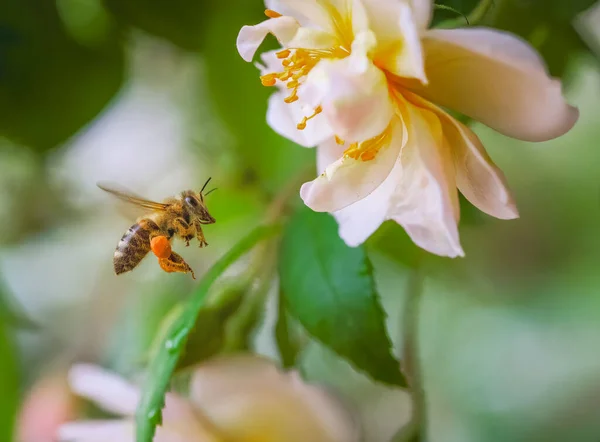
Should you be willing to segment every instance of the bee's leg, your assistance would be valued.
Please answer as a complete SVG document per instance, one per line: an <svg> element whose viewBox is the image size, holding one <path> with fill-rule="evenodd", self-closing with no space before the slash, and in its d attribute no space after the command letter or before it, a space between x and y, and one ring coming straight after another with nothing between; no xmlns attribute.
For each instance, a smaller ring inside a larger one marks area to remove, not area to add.
<svg viewBox="0 0 600 442"><path fill-rule="evenodd" d="M199 242L199 247L201 248L205 246L209 246L205 238L201 225L198 223L196 223L196 236Z"/></svg>
<svg viewBox="0 0 600 442"><path fill-rule="evenodd" d="M173 221L173 225L177 231L177 235L181 237L186 243L186 246L189 246L190 241L193 239L194 235L195 226L191 225L182 218L177 218Z"/></svg>
<svg viewBox="0 0 600 442"><path fill-rule="evenodd" d="M159 265L164 271L169 273L174 272L187 273L191 273L192 278L196 279L193 271L189 265L185 262L181 256L174 252L171 252L171 255L167 258L159 258Z"/></svg>

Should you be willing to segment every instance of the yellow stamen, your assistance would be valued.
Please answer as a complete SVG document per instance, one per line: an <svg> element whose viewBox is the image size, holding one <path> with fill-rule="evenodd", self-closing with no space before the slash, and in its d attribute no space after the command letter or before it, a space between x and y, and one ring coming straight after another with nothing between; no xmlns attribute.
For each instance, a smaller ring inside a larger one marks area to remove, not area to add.
<svg viewBox="0 0 600 442"><path fill-rule="evenodd" d="M344 145L345 143L345 141L336 135L335 136L335 140L336 144L340 145Z"/></svg>
<svg viewBox="0 0 600 442"><path fill-rule="evenodd" d="M295 96L296 92L295 90L292 94L284 99L284 102L288 104L292 103L298 100L298 96L296 94Z"/></svg>
<svg viewBox="0 0 600 442"><path fill-rule="evenodd" d="M389 144L391 137L391 126L388 126L382 133L368 140L359 143L355 142L350 144L348 148L344 152L344 156L347 157L362 161L368 161L373 160L381 149ZM336 143L338 139L336 135Z"/></svg>
<svg viewBox="0 0 600 442"><path fill-rule="evenodd" d="M282 16L283 15L279 13L270 9L266 9L265 12L264 12L267 17L272 18L278 18Z"/></svg>
<svg viewBox="0 0 600 442"><path fill-rule="evenodd" d="M289 56L291 52L289 49L285 49L276 53L277 58L280 59L285 59Z"/></svg>
<svg viewBox="0 0 600 442"><path fill-rule="evenodd" d="M276 83L276 75L274 74L268 74L260 77L262 85L267 87L274 86Z"/></svg>
<svg viewBox="0 0 600 442"><path fill-rule="evenodd" d="M299 100L298 91L303 79L320 60L324 58L345 58L351 53L343 47L336 47L329 49L283 49L275 54L281 61L283 72L272 73L261 76L261 83L265 86L275 86L278 80L286 84L286 88L290 90L290 95L285 98L284 102L289 104ZM304 118L297 126L299 130L304 129L308 120L312 119L322 111L320 106L315 109L315 113L309 117ZM271 10L266 10L265 14L270 17L274 18L281 15Z"/></svg>
<svg viewBox="0 0 600 442"><path fill-rule="evenodd" d="M323 107L319 106L318 107L314 109L314 113L311 115L307 117L303 117L302 121L296 125L298 130L303 130L306 128L307 122L308 121L316 116L322 112L322 108Z"/></svg>

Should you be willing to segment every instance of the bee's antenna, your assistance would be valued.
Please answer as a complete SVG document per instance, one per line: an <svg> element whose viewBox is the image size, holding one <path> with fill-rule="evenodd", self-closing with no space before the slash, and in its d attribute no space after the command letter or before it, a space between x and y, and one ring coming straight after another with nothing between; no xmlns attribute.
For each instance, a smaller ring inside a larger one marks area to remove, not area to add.
<svg viewBox="0 0 600 442"><path fill-rule="evenodd" d="M205 194L203 195L206 196L208 195L218 189L216 188L214 188L212 189Z"/></svg>
<svg viewBox="0 0 600 442"><path fill-rule="evenodd" d="M201 193L202 193L210 181L211 179L211 177L209 177L203 186L200 192Z"/></svg>

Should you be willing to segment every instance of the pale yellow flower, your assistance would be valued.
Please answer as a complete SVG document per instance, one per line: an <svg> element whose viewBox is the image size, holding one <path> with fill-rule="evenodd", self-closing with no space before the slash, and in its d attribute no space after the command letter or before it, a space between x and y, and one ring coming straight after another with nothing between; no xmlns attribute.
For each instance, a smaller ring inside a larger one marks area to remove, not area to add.
<svg viewBox="0 0 600 442"><path fill-rule="evenodd" d="M562 95L560 82L549 77L543 61L533 48L515 36L496 30L477 27L450 30L428 29L432 11L432 0L267 0L267 20L255 26L243 26L236 44L242 57L249 62L268 32L276 36L284 49L263 54L261 68L263 85L278 87L279 91L270 97L267 120L274 130L304 146L318 146L317 165L321 175L301 188L302 199L313 210L333 213L339 223L341 237L351 246L362 244L386 219L394 220L403 226L417 245L433 253L452 257L464 255L458 236L459 206L457 188L472 203L485 213L501 219L517 218L518 213L502 173L489 158L478 137L467 127L450 116L442 107L456 110L508 136L529 141L543 141L558 137L571 129L578 117L578 111L566 103Z"/></svg>
<svg viewBox="0 0 600 442"><path fill-rule="evenodd" d="M174 394L168 394L163 412L163 425L157 428L154 442L354 442L358 442L360 434L352 417L340 402L320 388L304 383L296 372L281 372L270 360L252 355L218 357L197 367L193 373L189 400ZM93 365L77 365L72 368L70 375L71 388L80 395L90 399L106 410L123 416L122 419L74 422L63 425L59 433L59 440L73 442L135 442L134 414L140 395L138 388L115 375Z"/></svg>

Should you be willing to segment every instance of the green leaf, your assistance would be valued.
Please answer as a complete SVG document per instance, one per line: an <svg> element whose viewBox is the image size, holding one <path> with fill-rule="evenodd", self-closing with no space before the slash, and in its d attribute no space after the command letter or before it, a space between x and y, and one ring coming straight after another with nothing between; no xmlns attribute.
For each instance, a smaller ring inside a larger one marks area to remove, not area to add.
<svg viewBox="0 0 600 442"><path fill-rule="evenodd" d="M119 29L114 26L108 28L109 32L93 47L82 45L68 34L57 10L56 3L43 0L4 0L0 20L0 133L15 142L32 147L39 151L46 151L67 139L98 115L120 88L124 75L124 53L121 45Z"/></svg>
<svg viewBox="0 0 600 442"><path fill-rule="evenodd" d="M233 247L208 270L196 290L170 324L161 345L157 348L155 356L148 368L146 383L143 389L142 396L136 412L136 441L141 442L152 442L156 426L161 424L165 393L168 388L172 374L187 343L188 337L195 325L209 290L218 277L233 263L252 248L259 241L278 232L277 226L259 226L253 230Z"/></svg>
<svg viewBox="0 0 600 442"><path fill-rule="evenodd" d="M2 394L0 401L0 440L5 441L9 441L13 440L13 432L18 403L19 381L14 349L3 323L0 318L0 361L0 390Z"/></svg>
<svg viewBox="0 0 600 442"><path fill-rule="evenodd" d="M347 359L359 370L365 372L374 379L387 384L407 386L399 368L399 363L391 353L391 343L386 331L385 316L375 289L371 265L362 247L350 248L338 236L336 221L329 215L315 212L302 207L291 220L283 235L279 270L282 291L288 308L310 334L341 356Z"/></svg>

